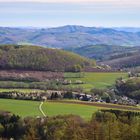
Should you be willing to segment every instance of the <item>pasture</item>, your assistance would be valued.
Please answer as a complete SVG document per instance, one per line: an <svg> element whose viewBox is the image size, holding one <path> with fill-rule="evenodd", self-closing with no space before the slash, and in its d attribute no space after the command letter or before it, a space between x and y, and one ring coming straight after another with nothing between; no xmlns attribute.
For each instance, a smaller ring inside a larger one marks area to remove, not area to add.
<svg viewBox="0 0 140 140"><path fill-rule="evenodd" d="M123 110L136 111L140 111L138 107L123 106L119 105L109 104L93 103L76 101L72 100L70 101L63 100L65 101L56 101L44 102L44 103L42 107L43 112L48 116L66 115L71 114L78 115L85 119L87 119L91 118L92 114L97 111L101 109L111 109ZM23 117L31 116L32 117L42 116L42 114L39 109L40 103L41 102L33 101L14 100L10 99L0 99L0 110L3 111L8 111L12 113L20 116Z"/></svg>
<svg viewBox="0 0 140 140"><path fill-rule="evenodd" d="M43 109L43 110L47 116L65 115L72 114L81 116L83 118L87 119L91 118L93 113L97 111L99 108L92 106L83 105L79 104L72 104L64 103L50 102L46 102L45 104L44 102Z"/></svg>
<svg viewBox="0 0 140 140"><path fill-rule="evenodd" d="M6 99L0 99L0 110L4 111L8 111L12 113L23 117L32 116L38 116L42 115L39 110L38 107L40 103L41 102L29 101L18 100Z"/></svg>
<svg viewBox="0 0 140 140"><path fill-rule="evenodd" d="M78 73L65 73L65 79L70 80L73 82L77 80L81 80L80 81L84 82L84 84L78 84L80 85L72 84L70 85L75 87L76 86L84 87L82 88L86 91L88 91L93 88L103 88L101 89L109 87L115 84L115 80L118 78L122 77L123 78L127 78L127 73L108 72L109 73L102 72L98 73L100 72L87 73L87 72L82 74Z"/></svg>
<svg viewBox="0 0 140 140"><path fill-rule="evenodd" d="M78 115L84 118L90 118L94 112L98 110L98 108L93 106L82 105L78 104L69 104L59 103L51 102L47 102L45 103L44 103L42 108L46 115L49 116L63 115L70 114ZM31 116L34 117L38 116L42 116L41 111L40 113L39 108L40 102L32 101L13 100L11 100L13 99L0 99L0 110L5 111L10 111L10 112L23 117Z"/></svg>

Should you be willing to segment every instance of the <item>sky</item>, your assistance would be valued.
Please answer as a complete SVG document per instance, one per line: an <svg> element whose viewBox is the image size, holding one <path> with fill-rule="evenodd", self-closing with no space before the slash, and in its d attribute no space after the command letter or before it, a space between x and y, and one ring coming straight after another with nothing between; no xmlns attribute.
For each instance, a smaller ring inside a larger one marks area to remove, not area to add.
<svg viewBox="0 0 140 140"><path fill-rule="evenodd" d="M54 27L66 25L77 25L103 27L140 27L140 0L0 0L0 26L11 27Z"/></svg>

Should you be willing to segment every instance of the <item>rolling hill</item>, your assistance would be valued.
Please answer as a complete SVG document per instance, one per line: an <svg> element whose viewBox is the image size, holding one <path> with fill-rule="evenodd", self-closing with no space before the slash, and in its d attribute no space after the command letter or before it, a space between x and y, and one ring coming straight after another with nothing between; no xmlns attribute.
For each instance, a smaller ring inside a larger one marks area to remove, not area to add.
<svg viewBox="0 0 140 140"><path fill-rule="evenodd" d="M77 48L67 48L67 50L77 53L81 55L89 58L93 58L99 61L103 61L112 59L121 58L127 56L131 56L135 54L140 51L140 47L138 46L134 47L122 46L108 45L104 45L100 44L102 45L90 45Z"/></svg>
<svg viewBox="0 0 140 140"><path fill-rule="evenodd" d="M126 67L139 66L139 58L138 54L140 51L140 28L124 28L126 27L116 28L89 27L70 25L54 28L18 28L0 27L0 44L13 44L26 45L30 46L28 49L35 45L41 46L49 48L54 48L61 49L73 52L88 58L95 59L99 62L102 62L116 68L122 68ZM72 67L67 65L65 61L60 64L60 61L56 64L57 68L51 65L50 68L46 69L47 65L39 68L35 63L36 70L48 70L69 71ZM12 66L6 64L4 59L4 65L1 59L1 68L6 67L12 68ZM34 64L29 65L31 66L24 66L24 69L32 68L33 70ZM17 61L16 67L23 69ZM39 51L31 50L35 52L33 53L38 53L37 56L41 53ZM58 64L62 66L59 70ZM27 49L27 55L31 56L30 55ZM59 60L58 58L55 57L53 61L56 59ZM30 61L39 61L34 59ZM81 66L85 65L85 63L83 64L80 63ZM44 61L47 59L43 56ZM134 65L132 61L129 60L134 60ZM64 64L68 66L65 68ZM60 49L59 52L63 52ZM65 60L62 58L60 60ZM57 54L53 55L57 56ZM78 62L79 65L79 59ZM20 50L15 50L18 51ZM13 61L12 64L13 66Z"/></svg>
<svg viewBox="0 0 140 140"><path fill-rule="evenodd" d="M67 50L71 51L86 57L90 58L94 58L99 61L102 61L110 58L111 56L112 55L116 53L122 53L122 51L126 50L126 47L119 46L107 45L87 45L89 46L85 46L77 48L67 48Z"/></svg>
<svg viewBox="0 0 140 140"><path fill-rule="evenodd" d="M140 55L139 54L140 52L136 52L138 53L135 53L130 56L126 56L110 60L103 61L102 63L106 64L112 67L113 68L121 69L126 68L134 68L140 66Z"/></svg>
<svg viewBox="0 0 140 140"><path fill-rule="evenodd" d="M135 46L140 45L140 33L138 32L127 32L127 30L123 31L119 30L120 29L107 28L97 27L99 28L93 27L89 27L69 25L67 26L60 27L54 28L43 28L39 29L37 28L16 28L0 27L0 44L32 44L41 46L57 48L61 48L66 49L64 48L74 47L74 48L86 46L90 45L103 44L107 45L128 46Z"/></svg>
<svg viewBox="0 0 140 140"><path fill-rule="evenodd" d="M67 50L71 51L86 57L93 59L93 58L96 59L98 65L103 65L105 64L111 66L113 68L117 69L130 68L140 66L140 46L131 47L125 46L106 45L105 45L88 45L90 46L86 46L77 48L68 48Z"/></svg>
<svg viewBox="0 0 140 140"><path fill-rule="evenodd" d="M64 51L59 49L55 49L45 48L34 46L13 45L12 45L1 45L0 48L0 68L3 69L30 70L39 70L60 72L67 71L75 71L76 68L83 68L86 66L92 66L95 64L94 61L88 59L80 56L76 54L69 52Z"/></svg>

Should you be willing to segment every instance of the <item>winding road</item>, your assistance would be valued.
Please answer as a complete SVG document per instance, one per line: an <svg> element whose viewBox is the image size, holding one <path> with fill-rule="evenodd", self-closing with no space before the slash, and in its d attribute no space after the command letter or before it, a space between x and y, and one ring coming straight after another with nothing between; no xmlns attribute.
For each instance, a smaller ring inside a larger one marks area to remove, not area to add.
<svg viewBox="0 0 140 140"><path fill-rule="evenodd" d="M46 115L42 109L42 106L44 102L41 102L39 106L39 110L42 114L45 118L46 116Z"/></svg>

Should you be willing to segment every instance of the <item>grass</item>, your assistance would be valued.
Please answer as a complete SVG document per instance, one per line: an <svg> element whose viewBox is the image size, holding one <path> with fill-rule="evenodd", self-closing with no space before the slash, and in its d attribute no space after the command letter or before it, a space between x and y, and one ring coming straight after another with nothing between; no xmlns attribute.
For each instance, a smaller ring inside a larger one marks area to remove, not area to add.
<svg viewBox="0 0 140 140"><path fill-rule="evenodd" d="M63 103L53 102L45 102L42 107L43 110L47 116L65 115L71 114L78 115L85 119L90 119L93 113L101 109L111 109L111 106L115 106L119 108L116 110L127 110L125 109L120 109L118 105L110 104L111 105L110 108L108 108L103 105L103 107L93 106L80 104L70 103L66 102L68 103L61 102ZM0 110L3 111L8 111L12 113L20 116L23 117L32 116L30 117L42 116L41 111L40 113L39 108L40 102L34 101L26 101L20 100L4 99L0 99Z"/></svg>
<svg viewBox="0 0 140 140"><path fill-rule="evenodd" d="M83 118L87 119L91 118L92 114L98 110L98 108L93 106L82 105L78 104L72 104L58 103L50 102L46 102L45 104L44 102L43 109L44 111L47 116L52 116L61 115L59 114L63 115L72 114L81 116Z"/></svg>
<svg viewBox="0 0 140 140"><path fill-rule="evenodd" d="M66 79L74 81L79 80L83 81L84 83L85 84L78 85L79 87L80 86L84 88L84 90L88 91L93 88L103 88L101 89L106 88L112 86L114 83L115 85L115 80L118 78L122 77L125 78L127 77L127 73L118 73L114 72L106 73L101 73L97 72L99 73L95 72L97 73L84 73L84 77L79 78L75 73L65 73L65 75ZM76 86L78 86L76 85L72 84L72 86Z"/></svg>
<svg viewBox="0 0 140 140"><path fill-rule="evenodd" d="M71 104L57 103L51 102L47 102L43 104L43 109L47 116L54 116L58 115L73 114L78 115L82 117L87 119L91 117L93 113L97 111L98 109L97 107L84 105ZM42 115L39 110L39 106L40 102L30 101L15 100L9 99L0 99L0 110L5 111L9 111L17 115L24 117L31 116L35 117L38 116L42 116Z"/></svg>
<svg viewBox="0 0 140 140"><path fill-rule="evenodd" d="M39 110L38 108L40 103L41 102L29 101L16 100L8 99L0 99L0 110L5 111L9 111L14 114L24 117L31 116L35 116L33 117L38 116L42 116L42 115Z"/></svg>

